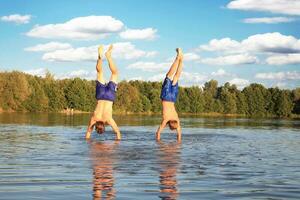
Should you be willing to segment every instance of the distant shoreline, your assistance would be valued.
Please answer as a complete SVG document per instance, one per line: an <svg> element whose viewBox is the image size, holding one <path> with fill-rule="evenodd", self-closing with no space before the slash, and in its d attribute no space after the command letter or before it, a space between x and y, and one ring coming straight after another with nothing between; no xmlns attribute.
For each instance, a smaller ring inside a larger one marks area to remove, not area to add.
<svg viewBox="0 0 300 200"><path fill-rule="evenodd" d="M272 118L279 119L300 119L300 115L292 114L292 116L284 118L280 118L276 116L253 117L250 117L246 115L242 114L234 114L214 113L216 112L208 113L189 113L181 112L183 113L179 113L179 115L184 116L204 117L215 117L238 118L264 118L268 119ZM69 115L84 114L92 114L93 111L90 112L77 110L67 109L59 111L55 111L51 112L52 111L42 112L38 111L36 112L24 111L4 110L0 108L0 114L3 113L44 113L48 114L52 113ZM151 116L155 115L159 115L162 113L158 112L159 113L151 112L130 112L114 111L113 114L118 115L147 115Z"/></svg>

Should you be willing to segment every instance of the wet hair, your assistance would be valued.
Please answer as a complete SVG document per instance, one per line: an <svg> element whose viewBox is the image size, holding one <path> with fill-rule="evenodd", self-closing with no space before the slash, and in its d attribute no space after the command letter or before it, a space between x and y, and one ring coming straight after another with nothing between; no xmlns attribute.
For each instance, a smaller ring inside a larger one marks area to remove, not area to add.
<svg viewBox="0 0 300 200"><path fill-rule="evenodd" d="M95 129L98 134L103 134L105 130L105 125L103 121L96 121L95 125Z"/></svg>
<svg viewBox="0 0 300 200"><path fill-rule="evenodd" d="M168 123L170 129L173 130L177 129L178 127L178 122L175 120L169 120Z"/></svg>

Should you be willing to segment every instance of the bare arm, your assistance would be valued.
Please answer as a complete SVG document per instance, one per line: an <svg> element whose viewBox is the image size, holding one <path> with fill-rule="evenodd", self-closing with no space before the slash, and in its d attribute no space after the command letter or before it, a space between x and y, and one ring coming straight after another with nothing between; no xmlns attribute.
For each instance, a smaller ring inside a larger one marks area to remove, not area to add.
<svg viewBox="0 0 300 200"><path fill-rule="evenodd" d="M178 142L181 142L181 129L180 122L177 129L177 138Z"/></svg>
<svg viewBox="0 0 300 200"><path fill-rule="evenodd" d="M158 128L157 132L156 133L156 140L160 141L158 140L160 140L160 135L167 123L167 120L162 120L162 121L159 127Z"/></svg>
<svg viewBox="0 0 300 200"><path fill-rule="evenodd" d="M121 140L121 134L119 129L116 123L112 117L108 122L110 126L111 126L113 130L116 134L116 140Z"/></svg>
<svg viewBox="0 0 300 200"><path fill-rule="evenodd" d="M89 139L94 127L96 120L95 121L94 116L92 116L88 125L87 131L85 137L87 139Z"/></svg>

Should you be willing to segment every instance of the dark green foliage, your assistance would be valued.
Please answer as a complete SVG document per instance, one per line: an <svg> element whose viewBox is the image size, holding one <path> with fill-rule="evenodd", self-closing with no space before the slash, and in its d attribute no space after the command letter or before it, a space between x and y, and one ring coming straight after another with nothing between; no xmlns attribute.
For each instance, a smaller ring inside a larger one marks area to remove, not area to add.
<svg viewBox="0 0 300 200"><path fill-rule="evenodd" d="M282 90L278 88L266 88L260 84L252 84L246 87L241 91L234 85L226 83L222 86L218 86L218 81L212 80L204 84L203 89L197 86L187 87L180 87L176 107L179 112L186 113L208 113L241 114L247 116L262 117L266 116L289 117L293 114L300 114L300 87L293 90ZM55 80L49 72L45 78L29 75L19 72L0 72L0 110L31 111L60 111L67 108L84 111L93 111L96 105L95 94L95 81L88 81L80 78L59 80ZM123 81L118 84L117 98L113 106L115 110L121 112L131 112L135 113L146 112L153 112L157 113L161 112L161 102L160 95L162 82L130 81Z"/></svg>
<svg viewBox="0 0 300 200"><path fill-rule="evenodd" d="M202 90L198 87L192 86L194 87L186 88L187 95L189 99L190 105L189 104L190 112L193 113L202 113L204 110L204 99Z"/></svg>
<svg viewBox="0 0 300 200"><path fill-rule="evenodd" d="M177 99L176 103L176 107L179 112L183 112L186 113L190 112L190 106L192 102L190 102L190 100L187 90L187 88L179 88L179 94L180 94Z"/></svg>
<svg viewBox="0 0 300 200"><path fill-rule="evenodd" d="M251 84L251 85L244 88L242 92L245 95L248 107L247 114L250 116L258 117L262 117L267 115L266 105L270 103L267 101L265 101L266 96L267 97L268 92L267 90L263 85L254 83L256 84Z"/></svg>
<svg viewBox="0 0 300 200"><path fill-rule="evenodd" d="M276 115L280 117L288 117L290 116L294 106L292 100L292 96L291 92L287 90L282 90L284 91L280 91L280 95L278 99L277 100L276 104L277 110Z"/></svg>
<svg viewBox="0 0 300 200"><path fill-rule="evenodd" d="M293 100L294 104L293 113L298 114L300 114L300 88L295 88L297 89L294 89L292 93L294 94L292 94L293 96Z"/></svg>

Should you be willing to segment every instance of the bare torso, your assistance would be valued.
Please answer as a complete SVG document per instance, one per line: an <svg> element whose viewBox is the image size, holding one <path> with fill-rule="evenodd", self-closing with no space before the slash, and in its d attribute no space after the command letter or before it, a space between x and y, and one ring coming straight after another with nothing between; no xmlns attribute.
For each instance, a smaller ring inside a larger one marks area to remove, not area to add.
<svg viewBox="0 0 300 200"><path fill-rule="evenodd" d="M97 103L94 113L94 119L97 121L101 121L106 122L112 119L112 107L113 103L112 101L102 100L98 100Z"/></svg>
<svg viewBox="0 0 300 200"><path fill-rule="evenodd" d="M162 111L163 119L168 120L178 120L178 115L173 102L166 101L162 101Z"/></svg>

